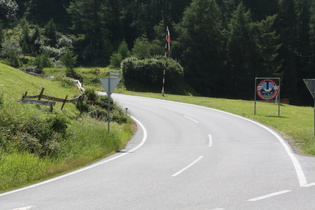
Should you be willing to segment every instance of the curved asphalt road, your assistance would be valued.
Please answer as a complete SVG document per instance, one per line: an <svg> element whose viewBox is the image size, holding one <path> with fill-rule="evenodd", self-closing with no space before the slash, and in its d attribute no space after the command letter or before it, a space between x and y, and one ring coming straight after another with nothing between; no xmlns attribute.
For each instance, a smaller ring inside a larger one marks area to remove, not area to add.
<svg viewBox="0 0 315 210"><path fill-rule="evenodd" d="M112 210L121 209L157 209L161 210L192 209L218 210L231 209L247 209L251 210L260 209L315 209L315 158L294 155L290 148L277 133L264 126L244 118L216 110L192 105L139 97L113 94L113 98L134 117L138 125L138 130L134 137L125 150L90 166L60 177L25 188L5 193L0 195L0 209L8 210L17 209L42 209L46 210L75 209L108 209Z"/></svg>

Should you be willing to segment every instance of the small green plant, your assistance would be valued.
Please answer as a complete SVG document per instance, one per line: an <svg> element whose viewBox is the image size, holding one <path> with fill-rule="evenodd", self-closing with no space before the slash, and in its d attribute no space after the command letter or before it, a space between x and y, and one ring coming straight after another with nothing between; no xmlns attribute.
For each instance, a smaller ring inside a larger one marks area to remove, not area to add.
<svg viewBox="0 0 315 210"><path fill-rule="evenodd" d="M20 59L18 55L14 49L10 49L12 50L9 50L9 56L8 54L9 58L8 59L10 64L12 67L16 67L17 68L21 66L21 64Z"/></svg>
<svg viewBox="0 0 315 210"><path fill-rule="evenodd" d="M35 72L36 73L42 74L43 72L43 68L47 67L51 67L52 65L52 64L49 57L47 53L46 54L45 52L40 55L36 57L35 62L36 69Z"/></svg>
<svg viewBox="0 0 315 210"><path fill-rule="evenodd" d="M113 54L110 58L110 65L114 68L120 68L120 63L121 63L123 59L121 55L122 54L117 53L113 53Z"/></svg>

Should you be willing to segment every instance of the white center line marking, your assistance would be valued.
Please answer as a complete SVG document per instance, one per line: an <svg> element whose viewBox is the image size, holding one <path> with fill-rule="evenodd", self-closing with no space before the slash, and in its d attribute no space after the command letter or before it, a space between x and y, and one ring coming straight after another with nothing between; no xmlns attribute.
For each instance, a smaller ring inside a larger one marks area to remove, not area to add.
<svg viewBox="0 0 315 210"><path fill-rule="evenodd" d="M279 195L280 195L291 192L291 190L285 190L281 191L273 193L263 196L251 199L247 200L251 202L262 200L265 199Z"/></svg>
<svg viewBox="0 0 315 210"><path fill-rule="evenodd" d="M211 135L211 134L208 135L209 141L209 147L212 147L213 143L213 139Z"/></svg>
<svg viewBox="0 0 315 210"><path fill-rule="evenodd" d="M262 124L252 120L238 115L212 108L196 105L191 104L187 104L180 102L172 102L175 104L184 104L188 106L197 107L222 113L242 119L255 124L265 129L275 136L280 142L283 146L285 150L289 156L295 168L300 186L301 187L308 187L307 181L303 170L301 165L284 139L271 129L266 126Z"/></svg>
<svg viewBox="0 0 315 210"><path fill-rule="evenodd" d="M184 115L184 117L198 124L199 122L189 117Z"/></svg>
<svg viewBox="0 0 315 210"><path fill-rule="evenodd" d="M176 173L172 175L173 177L177 176L182 173L189 168L195 164L203 158L203 156L200 156L200 157L187 166Z"/></svg>
<svg viewBox="0 0 315 210"><path fill-rule="evenodd" d="M32 208L35 206L25 206L27 207L22 207L14 209L11 210L27 210Z"/></svg>

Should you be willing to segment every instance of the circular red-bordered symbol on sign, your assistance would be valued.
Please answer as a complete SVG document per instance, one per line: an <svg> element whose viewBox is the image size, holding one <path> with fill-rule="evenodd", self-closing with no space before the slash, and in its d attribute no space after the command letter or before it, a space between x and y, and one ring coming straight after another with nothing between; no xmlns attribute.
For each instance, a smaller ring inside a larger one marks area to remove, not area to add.
<svg viewBox="0 0 315 210"><path fill-rule="evenodd" d="M261 99L266 100L273 100L278 95L279 91L279 87L275 81L268 79L264 79L266 80L262 80L257 86L257 88L256 90L257 94Z"/></svg>

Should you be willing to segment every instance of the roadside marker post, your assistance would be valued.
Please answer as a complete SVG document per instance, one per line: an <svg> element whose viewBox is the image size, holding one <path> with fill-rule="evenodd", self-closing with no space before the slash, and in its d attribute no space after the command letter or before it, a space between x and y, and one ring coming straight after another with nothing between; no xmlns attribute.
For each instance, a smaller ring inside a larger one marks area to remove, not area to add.
<svg viewBox="0 0 315 210"><path fill-rule="evenodd" d="M101 83L107 94L108 98L108 132L110 132L110 97L113 92L120 81L122 79L118 78L111 78L112 75L110 71L110 73L109 78L100 78Z"/></svg>
<svg viewBox="0 0 315 210"><path fill-rule="evenodd" d="M315 79L303 79L303 80L311 94L314 100L314 137L315 135Z"/></svg>

